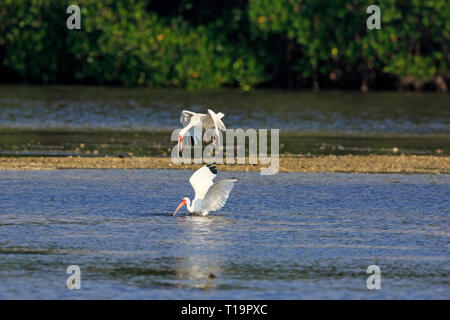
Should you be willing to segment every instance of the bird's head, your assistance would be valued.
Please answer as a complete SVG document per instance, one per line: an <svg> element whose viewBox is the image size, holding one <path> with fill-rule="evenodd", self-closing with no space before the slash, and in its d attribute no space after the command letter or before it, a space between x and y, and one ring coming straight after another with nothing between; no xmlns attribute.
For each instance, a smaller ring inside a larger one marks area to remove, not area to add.
<svg viewBox="0 0 450 320"><path fill-rule="evenodd" d="M190 202L190 200L186 197L184 197L181 202L176 209L173 214L174 217L178 211L185 205L187 205L185 204Z"/></svg>

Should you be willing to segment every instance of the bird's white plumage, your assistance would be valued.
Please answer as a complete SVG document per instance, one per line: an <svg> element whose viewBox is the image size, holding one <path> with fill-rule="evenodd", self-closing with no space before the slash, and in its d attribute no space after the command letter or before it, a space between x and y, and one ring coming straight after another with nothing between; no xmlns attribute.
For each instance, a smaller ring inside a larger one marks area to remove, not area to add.
<svg viewBox="0 0 450 320"><path fill-rule="evenodd" d="M194 139L194 145L196 145L200 142L202 135L202 130L205 130L205 135L204 137L206 142L206 130L214 129L214 137L216 142L220 144L220 131L225 131L226 128L221 119L225 116L222 112L216 113L210 109L208 109L208 114L197 113L191 111L185 110L181 111L180 122L183 126L183 129L179 133L180 136L192 136Z"/></svg>
<svg viewBox="0 0 450 320"><path fill-rule="evenodd" d="M221 144L220 139L220 132L219 130L225 131L226 127L225 126L221 120L224 116L224 115L225 114L221 113L216 114L215 112L210 109L208 109L208 115L209 117L205 120L208 121L212 121L214 125L209 124L209 128L214 128L214 135L216 140L219 145Z"/></svg>
<svg viewBox="0 0 450 320"><path fill-rule="evenodd" d="M212 173L212 171L207 167L209 166L204 166L202 167L196 171L194 173L189 180L189 181L195 192L195 199L200 199L202 200L208 191L209 189L213 184L213 179L215 178L216 174Z"/></svg>
<svg viewBox="0 0 450 320"><path fill-rule="evenodd" d="M195 197L192 202L192 206L190 199L185 197L173 214L174 215L184 205L186 205L188 211L194 213L200 213L203 215L207 215L209 211L214 211L218 210L224 206L230 194L235 182L239 180L238 178L223 179L214 184L213 181L217 173L215 165L206 165L194 172L189 181L195 192Z"/></svg>
<svg viewBox="0 0 450 320"><path fill-rule="evenodd" d="M221 120L224 116L224 114L220 112L216 114L215 112L210 109L208 109L208 115L214 124L214 127L216 127L220 130L226 130L226 128L222 121Z"/></svg>
<svg viewBox="0 0 450 320"><path fill-rule="evenodd" d="M184 128L178 133L182 136L189 137L193 137L194 145L197 145L200 141L202 137L202 125L204 114L196 113L189 111L183 110L180 117L180 121ZM190 138L186 141L190 142Z"/></svg>
<svg viewBox="0 0 450 320"><path fill-rule="evenodd" d="M203 199L202 205L206 211L215 211L221 209L225 204L234 185L234 181L235 182L239 180L236 178L229 179L224 179L219 181L215 184L211 186Z"/></svg>
<svg viewBox="0 0 450 320"><path fill-rule="evenodd" d="M188 137L192 136L193 138L194 145L197 145L200 141L202 138L202 127L201 123L196 123L198 124L193 124L193 126L183 135Z"/></svg>
<svg viewBox="0 0 450 320"><path fill-rule="evenodd" d="M193 116L197 114L197 113L186 110L183 110L180 117L180 121L184 128L188 123L189 123L192 117Z"/></svg>

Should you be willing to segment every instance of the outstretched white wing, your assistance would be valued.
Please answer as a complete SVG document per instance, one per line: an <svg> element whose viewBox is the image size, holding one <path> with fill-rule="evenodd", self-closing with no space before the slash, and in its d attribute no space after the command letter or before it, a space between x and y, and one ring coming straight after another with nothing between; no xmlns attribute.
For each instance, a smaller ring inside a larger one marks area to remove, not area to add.
<svg viewBox="0 0 450 320"><path fill-rule="evenodd" d="M228 179L224 179L219 181L215 184L211 186L203 199L202 205L205 210L210 211L216 211L223 207L225 204L233 187L235 182L239 180L238 178L232 178Z"/></svg>
<svg viewBox="0 0 450 320"><path fill-rule="evenodd" d="M216 114L215 112L210 109L208 109L208 114L211 118L214 123L215 127L220 130L226 130L226 128L221 119L225 116L224 114L220 112Z"/></svg>
<svg viewBox="0 0 450 320"><path fill-rule="evenodd" d="M213 180L217 173L217 168L213 165L206 165L194 172L189 181L195 192L195 198L199 199L203 199L206 194L210 188L213 184Z"/></svg>
<svg viewBox="0 0 450 320"><path fill-rule="evenodd" d="M184 110L181 112L180 121L184 128L191 120L191 117L197 114L197 113L185 110Z"/></svg>
<svg viewBox="0 0 450 320"><path fill-rule="evenodd" d="M216 141L217 139L217 144L221 145L220 138L221 136L220 131L225 131L226 127L225 126L221 120L224 116L224 114L220 112L217 114L213 111L210 109L208 109L208 116L210 121L213 125L214 129L214 134Z"/></svg>

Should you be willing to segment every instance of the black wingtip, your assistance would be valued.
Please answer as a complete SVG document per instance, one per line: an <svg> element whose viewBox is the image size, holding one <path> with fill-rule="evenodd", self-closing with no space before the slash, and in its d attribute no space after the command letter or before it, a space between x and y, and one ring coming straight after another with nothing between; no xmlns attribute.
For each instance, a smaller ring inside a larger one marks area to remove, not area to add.
<svg viewBox="0 0 450 320"><path fill-rule="evenodd" d="M207 166L209 169L213 174L217 174L217 169L214 164L207 164Z"/></svg>
<svg viewBox="0 0 450 320"><path fill-rule="evenodd" d="M242 179L235 177L230 178L233 179L240 180Z"/></svg>

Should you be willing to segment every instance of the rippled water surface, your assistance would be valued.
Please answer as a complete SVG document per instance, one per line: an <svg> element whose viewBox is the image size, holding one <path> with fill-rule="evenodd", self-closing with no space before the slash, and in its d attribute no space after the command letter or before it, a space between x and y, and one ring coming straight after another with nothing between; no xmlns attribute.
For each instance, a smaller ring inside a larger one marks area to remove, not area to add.
<svg viewBox="0 0 450 320"><path fill-rule="evenodd" d="M364 94L356 92L324 92L261 90L246 92L229 89L202 91L189 91L173 89L149 89L111 88L76 86L54 86L44 87L0 86L0 127L29 128L89 128L130 129L171 129L179 127L179 113L184 109L200 112L205 112L208 107L226 114L226 124L231 128L280 128L285 131L291 130L361 132L428 133L449 133L450 101L449 95L436 93L407 93L389 92Z"/></svg>
<svg viewBox="0 0 450 320"><path fill-rule="evenodd" d="M253 298L276 299L332 298L358 299L363 298L427 298L450 299L449 257L450 219L449 209L450 179L449 175L377 175L281 173L270 177L252 173L219 173L219 177L237 176L242 179L236 186L223 210L206 217L182 215L174 217L169 216L183 196L193 196L188 180L192 172L183 170L69 170L65 171L0 171L0 298L60 298L64 299L79 298L172 299L193 298L216 299ZM77 264L81 269L81 291L66 289L66 267ZM381 268L381 290L367 290L367 267L374 264ZM211 273L216 277L207 281Z"/></svg>

